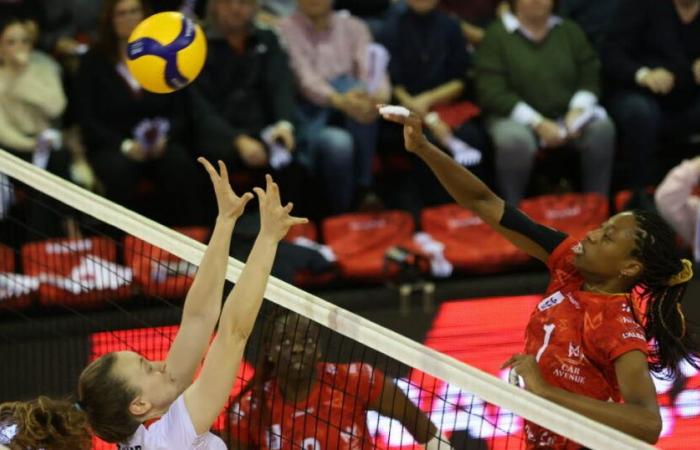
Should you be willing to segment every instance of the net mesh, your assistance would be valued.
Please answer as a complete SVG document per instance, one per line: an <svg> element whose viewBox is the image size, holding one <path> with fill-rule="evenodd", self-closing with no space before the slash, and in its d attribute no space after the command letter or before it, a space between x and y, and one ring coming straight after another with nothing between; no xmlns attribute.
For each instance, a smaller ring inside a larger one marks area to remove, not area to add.
<svg viewBox="0 0 700 450"><path fill-rule="evenodd" d="M227 407L212 428L231 448L290 449L421 449L432 423L439 432L442 449L524 449L523 416L591 448L607 448L611 438L620 443L615 448L646 448L643 444L548 403L483 372L398 335L272 278ZM41 393L60 397L74 393L79 373L88 362L110 351L133 350L152 360L163 360L176 334L184 300L210 231L206 227L171 231L42 172L0 151L0 218L0 351L4 362L0 375L0 401L31 398ZM234 282L242 266L238 261L229 260L228 282ZM115 447L95 440L95 449Z"/></svg>

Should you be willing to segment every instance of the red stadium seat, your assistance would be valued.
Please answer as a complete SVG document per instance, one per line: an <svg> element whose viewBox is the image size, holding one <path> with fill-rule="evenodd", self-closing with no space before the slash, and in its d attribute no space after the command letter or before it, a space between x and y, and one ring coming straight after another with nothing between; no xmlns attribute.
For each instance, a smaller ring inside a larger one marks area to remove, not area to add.
<svg viewBox="0 0 700 450"><path fill-rule="evenodd" d="M306 238L313 241L318 241L318 230L316 224L310 221L305 224L296 225L290 228L286 236L285 237L285 241L291 242L300 237Z"/></svg>
<svg viewBox="0 0 700 450"><path fill-rule="evenodd" d="M386 251L391 247L403 244L412 237L414 229L413 219L409 213L401 211L387 211L376 213L354 213L328 218L322 224L324 236L327 244L334 252L337 257L341 274L348 278L373 280L382 279L384 270L384 259Z"/></svg>
<svg viewBox="0 0 700 450"><path fill-rule="evenodd" d="M140 287L143 293L149 296L156 296L166 298L184 298L193 280L196 269L196 266L190 264L164 250L152 245L132 236L127 236L124 240L124 261L133 271L135 283ZM210 232L209 228L199 227L176 229L181 233L200 242L206 242Z"/></svg>
<svg viewBox="0 0 700 450"><path fill-rule="evenodd" d="M116 264L116 243L106 238L95 237L84 239L54 239L25 245L22 249L22 257L24 273L29 276L37 277L40 283L39 292L39 302L46 306L59 305L87 307L98 306L109 300L128 298L131 294L132 270Z"/></svg>
<svg viewBox="0 0 700 450"><path fill-rule="evenodd" d="M472 212L456 204L449 204L423 210L421 215L422 227L425 232L431 235L433 239L445 245L444 256L457 270L478 273L493 273L528 262L529 257L500 235Z"/></svg>
<svg viewBox="0 0 700 450"><path fill-rule="evenodd" d="M576 238L581 238L589 231L598 227L602 223L609 218L609 210L608 199L602 195L591 193L586 194L570 193L561 195L547 195L524 200L521 205L521 209L534 220L545 225L562 231Z"/></svg>
<svg viewBox="0 0 700 450"><path fill-rule="evenodd" d="M0 244L0 311L3 309L22 309L30 306L34 296L38 291L39 284L38 279L14 273L15 267L15 257L13 249Z"/></svg>
<svg viewBox="0 0 700 450"><path fill-rule="evenodd" d="M10 248L1 244L0 245L0 272L13 272L15 269L14 251Z"/></svg>

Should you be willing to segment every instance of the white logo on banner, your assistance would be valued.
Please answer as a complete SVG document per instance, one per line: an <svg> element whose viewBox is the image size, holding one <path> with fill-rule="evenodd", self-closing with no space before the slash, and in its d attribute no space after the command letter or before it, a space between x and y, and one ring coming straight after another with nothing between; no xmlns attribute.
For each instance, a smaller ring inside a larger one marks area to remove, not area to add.
<svg viewBox="0 0 700 450"><path fill-rule="evenodd" d="M131 284L133 276L132 270L94 256L85 256L81 258L80 265L72 269L69 277L64 277L53 274L48 274L44 273L39 275L39 279L43 283L55 286L75 294L80 294L81 292L93 290L115 290L121 287Z"/></svg>
<svg viewBox="0 0 700 450"><path fill-rule="evenodd" d="M0 273L0 300L16 297L29 294L34 291L38 290L40 282L39 278L11 273Z"/></svg>

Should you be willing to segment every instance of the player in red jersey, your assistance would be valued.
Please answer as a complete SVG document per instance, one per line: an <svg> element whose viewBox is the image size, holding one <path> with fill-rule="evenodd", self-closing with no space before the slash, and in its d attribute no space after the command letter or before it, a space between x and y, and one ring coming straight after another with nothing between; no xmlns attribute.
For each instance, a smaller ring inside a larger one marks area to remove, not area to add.
<svg viewBox="0 0 700 450"><path fill-rule="evenodd" d="M523 379L526 389L549 400L650 443L658 441L662 424L650 371L660 375L675 375L681 362L686 361L697 368L698 343L687 328L680 304L688 282L692 277L692 264L677 255L674 233L657 214L641 211L619 213L578 242L564 234L534 222L515 207L508 205L475 176L427 141L422 133L422 119L412 112L409 116L384 114L385 119L404 125L404 137L407 150L424 160L459 205L471 210L519 248L547 264L552 276L546 295L532 314L526 332L525 351L505 362ZM533 424L526 424L527 448L578 450L581 446ZM644 305L635 305L630 296L635 288L640 290Z"/></svg>
<svg viewBox="0 0 700 450"><path fill-rule="evenodd" d="M230 438L229 445L231 449L282 450L367 450L376 448L365 423L367 410L377 411L382 415L396 419L421 443L427 443L426 449L451 449L445 438L437 436L437 430L424 413L413 404L391 379L369 364L359 363L344 364L321 362L320 344L321 328L307 318L289 312L285 314L271 315L263 327L262 350L258 358L255 375L234 401L230 416Z"/></svg>

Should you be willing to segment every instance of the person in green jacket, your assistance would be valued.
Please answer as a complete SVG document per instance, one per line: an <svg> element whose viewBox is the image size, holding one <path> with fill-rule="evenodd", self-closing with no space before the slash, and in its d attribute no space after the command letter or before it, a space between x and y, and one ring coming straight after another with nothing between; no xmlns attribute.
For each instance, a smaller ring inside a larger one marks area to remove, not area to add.
<svg viewBox="0 0 700 450"><path fill-rule="evenodd" d="M553 14L555 0L510 0L512 13L504 14L501 19L490 26L476 56L476 85L478 100L487 117L487 129L494 142L497 185L506 201L516 204L524 196L536 155L540 149L559 149L569 144L579 152L582 169L582 187L584 191L608 195L614 156L615 128L598 102L600 94L600 64L597 56L578 25Z"/></svg>

